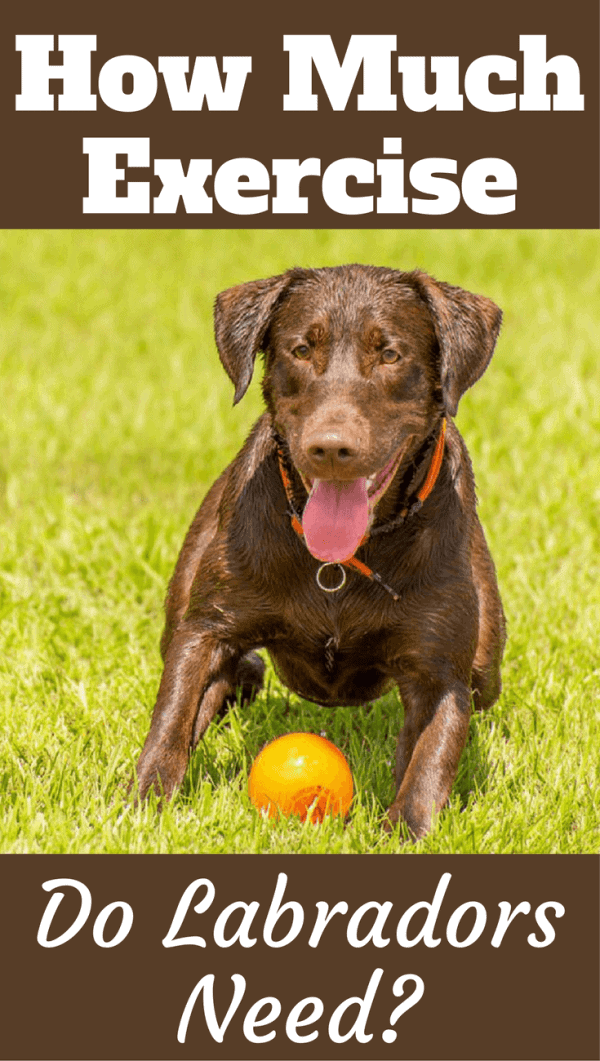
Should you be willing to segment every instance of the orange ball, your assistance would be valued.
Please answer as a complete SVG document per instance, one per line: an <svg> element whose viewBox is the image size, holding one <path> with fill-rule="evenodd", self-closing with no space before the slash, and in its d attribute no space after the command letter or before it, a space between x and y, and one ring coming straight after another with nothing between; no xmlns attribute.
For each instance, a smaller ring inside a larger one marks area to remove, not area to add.
<svg viewBox="0 0 600 1061"><path fill-rule="evenodd" d="M353 778L346 759L336 746L326 739L311 733L291 733L274 740L265 746L254 761L249 778L248 789L250 798L256 809L268 811L268 817L298 815L303 822L307 816L312 823L321 822L326 814L346 816L353 797Z"/></svg>

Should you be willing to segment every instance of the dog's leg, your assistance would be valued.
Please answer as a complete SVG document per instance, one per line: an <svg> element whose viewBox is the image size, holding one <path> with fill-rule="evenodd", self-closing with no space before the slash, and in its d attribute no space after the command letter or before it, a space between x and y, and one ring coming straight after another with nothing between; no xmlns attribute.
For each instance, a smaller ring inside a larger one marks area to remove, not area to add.
<svg viewBox="0 0 600 1061"><path fill-rule="evenodd" d="M195 749L214 717L219 714L225 714L229 707L235 705L235 688L228 676L220 676L209 685L200 702L194 724L190 751Z"/></svg>
<svg viewBox="0 0 600 1061"><path fill-rule="evenodd" d="M183 624L172 637L167 651L164 670L149 732L137 766L139 798L144 798L152 786L157 793L169 799L184 777L191 749L222 705L224 697L233 690L236 664L238 660L229 646L189 625Z"/></svg>
<svg viewBox="0 0 600 1061"><path fill-rule="evenodd" d="M236 706L239 699L242 706L251 703L262 688L265 669L265 664L255 651L244 656L238 663L233 680L228 675L217 678L207 689L200 702L193 730L192 750L196 748L211 721L216 715L225 716L230 709Z"/></svg>
<svg viewBox="0 0 600 1061"><path fill-rule="evenodd" d="M250 652L241 658L236 668L233 687L226 692L219 712L222 716L232 707L236 706L238 694L242 705L246 705L252 702L263 687L265 668L264 662L256 652ZM194 740L194 746L198 741Z"/></svg>
<svg viewBox="0 0 600 1061"><path fill-rule="evenodd" d="M478 640L472 670L472 680L473 702L476 710L483 710L491 706L497 699L501 691L501 664L506 638L504 614L498 588L495 570L479 520L476 521L472 553L472 570L477 594L479 610L479 625Z"/></svg>
<svg viewBox="0 0 600 1061"><path fill-rule="evenodd" d="M250 652L239 661L232 681L229 674L219 676L207 689L200 702L193 730L192 749L196 747L215 715L225 715L230 708L236 705L239 693L241 705L250 703L262 688L265 666L263 660L254 652Z"/></svg>
<svg viewBox="0 0 600 1061"><path fill-rule="evenodd" d="M458 680L451 683L434 681L427 674L398 681L405 712L405 725L398 742L396 779L398 787L396 796L388 811L388 819L391 826L403 819L416 839L424 836L430 829L434 813L440 810L447 802L456 774L461 753L467 738L470 713L470 691L466 684Z"/></svg>

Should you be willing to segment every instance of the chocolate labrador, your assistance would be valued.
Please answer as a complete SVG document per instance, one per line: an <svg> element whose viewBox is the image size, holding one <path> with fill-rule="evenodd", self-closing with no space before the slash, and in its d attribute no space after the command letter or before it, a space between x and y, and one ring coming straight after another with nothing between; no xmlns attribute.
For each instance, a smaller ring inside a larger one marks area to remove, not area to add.
<svg viewBox="0 0 600 1061"><path fill-rule="evenodd" d="M421 272L351 265L318 269L293 268L282 275L237 286L217 296L214 331L221 360L234 385L236 404L248 389L257 352L265 352L263 391L266 408L237 456L210 489L189 530L168 590L162 649L165 666L151 725L137 768L140 798L152 787L168 799L182 782L191 752L213 718L240 689L248 699L262 684L264 665L255 649L267 648L278 676L295 693L322 706L365 705L397 684L406 717L397 746L396 795L388 811L388 827L402 819L414 837L422 837L448 799L467 736L471 706L486 708L498 698L505 628L495 571L477 515L473 473L466 447L453 422L461 394L481 376L491 359L502 313L489 299L433 279Z"/></svg>

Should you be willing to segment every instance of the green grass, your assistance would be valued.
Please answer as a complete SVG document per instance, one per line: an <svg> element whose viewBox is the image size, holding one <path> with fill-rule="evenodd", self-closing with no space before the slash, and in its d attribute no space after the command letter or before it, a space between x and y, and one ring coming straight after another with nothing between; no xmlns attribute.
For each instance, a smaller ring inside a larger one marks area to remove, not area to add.
<svg viewBox="0 0 600 1061"><path fill-rule="evenodd" d="M600 680L599 437L600 234L595 232L162 232L7 232L0 234L0 548L0 789L3 811L0 850L20 852L322 852L397 852L403 839L382 835L381 818L392 795L391 764L403 712L394 693L367 710L322 710L287 693L270 671L267 688L254 705L211 727L178 797L159 816L152 805L134 811L124 792L146 734L161 669L158 649L164 592L186 529L209 484L237 450L261 407L257 380L237 410L212 340L211 306L219 289L289 267L358 261L409 268L418 265L434 275L493 298L505 310L505 323L491 369L462 402L458 422L470 448L479 486L480 512L496 562L509 625L502 698L489 713L474 718L449 809L440 816L431 835L411 850L433 852L598 852ZM322 731L346 752L358 789L348 824L330 820L319 827L265 822L251 810L246 793L247 767L265 740L290 730Z"/></svg>

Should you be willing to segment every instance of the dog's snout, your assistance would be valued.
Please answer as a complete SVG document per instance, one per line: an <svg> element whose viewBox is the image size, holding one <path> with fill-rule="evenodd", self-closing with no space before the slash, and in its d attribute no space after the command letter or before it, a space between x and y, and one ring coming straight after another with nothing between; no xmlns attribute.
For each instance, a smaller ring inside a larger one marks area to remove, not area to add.
<svg viewBox="0 0 600 1061"><path fill-rule="evenodd" d="M357 448L352 441L339 432L335 431L317 432L307 440L307 453L313 461L317 463L322 462L347 463L354 460L357 454Z"/></svg>
<svg viewBox="0 0 600 1061"><path fill-rule="evenodd" d="M361 474L359 468L363 465L361 439L346 426L319 426L308 432L303 441L303 447L308 473L320 478L346 478Z"/></svg>

